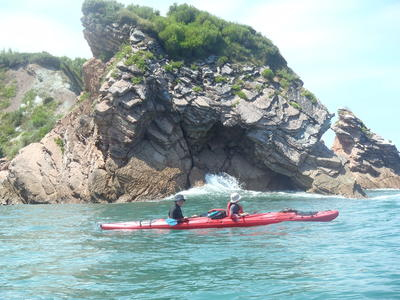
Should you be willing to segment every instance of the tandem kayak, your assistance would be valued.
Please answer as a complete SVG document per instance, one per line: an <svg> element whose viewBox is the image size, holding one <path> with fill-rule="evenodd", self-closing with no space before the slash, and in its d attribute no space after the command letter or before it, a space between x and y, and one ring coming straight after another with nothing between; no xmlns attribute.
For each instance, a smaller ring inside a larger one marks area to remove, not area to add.
<svg viewBox="0 0 400 300"><path fill-rule="evenodd" d="M191 229L214 228L237 227L245 227L266 225L288 221L306 221L327 222L336 218L339 213L337 210L333 210L316 212L309 212L305 213L294 210L290 210L286 211L262 213L252 214L235 219L228 217L220 219L214 219L207 217L195 217L189 218L179 224L171 226L167 221L167 219L161 219L137 221L118 223L101 224L100 227L104 230L125 230L148 229Z"/></svg>

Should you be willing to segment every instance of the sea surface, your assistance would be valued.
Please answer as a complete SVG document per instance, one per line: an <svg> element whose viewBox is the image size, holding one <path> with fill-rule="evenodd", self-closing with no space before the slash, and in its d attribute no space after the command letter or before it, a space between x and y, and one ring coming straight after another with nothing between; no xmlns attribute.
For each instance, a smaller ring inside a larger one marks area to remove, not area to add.
<svg viewBox="0 0 400 300"><path fill-rule="evenodd" d="M302 193L262 193L243 190L233 177L209 175L206 186L185 191L187 200L183 210L186 215L199 214L213 208L224 208L230 193L237 190L242 196L242 204L247 212L259 212L278 211L289 207L304 211L336 209L340 211L340 217L329 223L305 222L290 222L258 227L175 231L171 230L101 231L98 224L105 222L114 222L165 217L171 204L171 199L143 203L62 205L21 205L0 207L0 299L194 299L400 299L400 190L369 190L369 199L351 199Z"/></svg>

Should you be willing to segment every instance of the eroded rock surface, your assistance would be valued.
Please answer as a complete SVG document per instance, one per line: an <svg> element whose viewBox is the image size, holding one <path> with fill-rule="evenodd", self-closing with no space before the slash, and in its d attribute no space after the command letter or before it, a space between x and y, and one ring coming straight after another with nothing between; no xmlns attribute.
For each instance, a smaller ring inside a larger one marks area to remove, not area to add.
<svg viewBox="0 0 400 300"><path fill-rule="evenodd" d="M145 68L127 62L128 57L108 62L106 66L96 59L89 61L84 68L86 89L91 91L92 97L58 123L55 129L39 143L33 144L22 150L0 177L0 199L3 204L17 203L102 202L122 202L161 198L190 187L203 184L204 174L225 172L238 178L245 188L257 190L303 190L326 194L339 194L351 197L362 197L363 192L342 160L320 141L322 134L329 128L331 115L319 101L312 101L303 95L301 80L294 81L289 88L282 88L278 80L265 79L261 74L268 66L261 66L226 63L218 66L215 57L196 62L191 66L170 67L171 63L156 40L133 27L100 28L85 22L85 35L95 56L104 50L114 52L122 41L128 42L132 50L129 55L145 55ZM108 38L100 39L105 33Z"/></svg>
<svg viewBox="0 0 400 300"><path fill-rule="evenodd" d="M360 119L355 116L352 112L346 109L341 109L338 111L339 119L333 126L336 136L333 147L334 152L348 161L349 168L360 185L364 188L400 188L400 155L395 145L391 142L382 138L368 129Z"/></svg>

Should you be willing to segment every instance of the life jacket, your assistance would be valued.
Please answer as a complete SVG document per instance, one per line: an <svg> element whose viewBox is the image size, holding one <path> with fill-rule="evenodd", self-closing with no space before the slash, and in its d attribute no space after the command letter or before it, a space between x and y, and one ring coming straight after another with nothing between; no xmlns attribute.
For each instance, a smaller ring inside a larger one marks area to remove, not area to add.
<svg viewBox="0 0 400 300"><path fill-rule="evenodd" d="M230 200L227 205L226 213L228 217L231 217L230 212L231 205L235 203L231 203ZM239 207L239 213L243 213L243 207L240 205L236 203Z"/></svg>

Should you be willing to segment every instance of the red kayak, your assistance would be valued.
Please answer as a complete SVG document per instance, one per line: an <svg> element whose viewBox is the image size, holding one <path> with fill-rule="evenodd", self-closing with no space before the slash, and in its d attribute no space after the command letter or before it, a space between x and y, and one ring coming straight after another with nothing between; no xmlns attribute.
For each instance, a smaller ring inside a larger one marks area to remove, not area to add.
<svg viewBox="0 0 400 300"><path fill-rule="evenodd" d="M221 219L214 219L207 217L192 217L179 224L171 226L166 219L158 219L152 220L117 223L101 224L100 227L104 230L124 230L147 229L192 229L213 228L236 227L245 227L266 225L288 221L308 221L327 222L333 220L338 216L339 212L335 210L305 213L294 210L287 210L287 211L263 213L252 214L235 219L230 217L226 217Z"/></svg>

